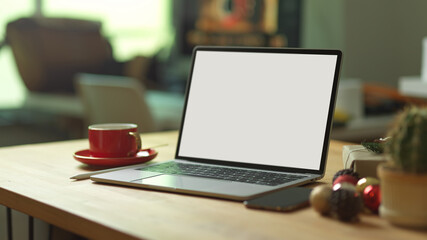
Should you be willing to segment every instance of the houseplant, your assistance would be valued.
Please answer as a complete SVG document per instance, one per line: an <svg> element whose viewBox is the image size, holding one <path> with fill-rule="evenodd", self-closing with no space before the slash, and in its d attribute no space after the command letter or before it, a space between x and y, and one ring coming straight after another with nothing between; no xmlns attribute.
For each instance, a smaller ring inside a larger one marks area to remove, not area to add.
<svg viewBox="0 0 427 240"><path fill-rule="evenodd" d="M378 175L380 179L382 200L381 205L379 210L380 216L392 223L401 226L427 228L427 107L420 107L412 106L404 109L396 118L394 124L387 134L390 138L384 148L385 153L388 159L387 163L381 164L378 168Z"/></svg>

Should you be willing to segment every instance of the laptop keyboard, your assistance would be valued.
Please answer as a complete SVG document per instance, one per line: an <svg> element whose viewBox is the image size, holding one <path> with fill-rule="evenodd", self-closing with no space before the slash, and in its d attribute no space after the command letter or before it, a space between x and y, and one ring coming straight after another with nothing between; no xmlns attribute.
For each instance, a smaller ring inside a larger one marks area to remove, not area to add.
<svg viewBox="0 0 427 240"><path fill-rule="evenodd" d="M305 176L258 171L243 169L239 169L222 167L191 164L180 163L171 161L166 163L156 165L138 169L141 170L169 174L190 176L194 176L218 179L232 181L240 182L263 185L274 186L297 180L302 178Z"/></svg>

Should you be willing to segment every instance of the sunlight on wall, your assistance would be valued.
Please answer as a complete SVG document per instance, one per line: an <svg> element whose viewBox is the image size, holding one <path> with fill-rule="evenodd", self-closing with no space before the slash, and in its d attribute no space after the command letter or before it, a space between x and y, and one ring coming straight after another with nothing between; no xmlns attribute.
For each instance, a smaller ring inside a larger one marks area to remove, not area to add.
<svg viewBox="0 0 427 240"><path fill-rule="evenodd" d="M16 67L11 51L9 47L0 50L0 108L13 108L18 107L22 104L26 90L24 85L20 78L19 74Z"/></svg>

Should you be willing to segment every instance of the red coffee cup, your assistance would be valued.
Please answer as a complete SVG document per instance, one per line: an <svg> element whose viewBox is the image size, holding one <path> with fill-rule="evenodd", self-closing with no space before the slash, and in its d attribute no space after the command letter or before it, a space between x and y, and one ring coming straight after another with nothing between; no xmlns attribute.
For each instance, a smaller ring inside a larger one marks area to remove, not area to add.
<svg viewBox="0 0 427 240"><path fill-rule="evenodd" d="M127 157L134 156L141 148L141 141L139 133L137 131L137 125L130 123L109 123L105 124L96 124L88 126L88 135L90 148L89 149L92 156L97 157L105 157L112 158Z"/></svg>

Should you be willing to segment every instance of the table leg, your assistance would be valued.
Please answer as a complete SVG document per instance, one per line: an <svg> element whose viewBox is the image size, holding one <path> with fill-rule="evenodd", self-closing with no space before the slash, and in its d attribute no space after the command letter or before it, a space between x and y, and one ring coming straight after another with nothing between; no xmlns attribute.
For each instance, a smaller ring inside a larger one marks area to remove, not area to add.
<svg viewBox="0 0 427 240"><path fill-rule="evenodd" d="M28 229L29 227L28 231L29 235L27 236L29 236L29 240L33 240L34 238L34 218L32 216L28 216Z"/></svg>
<svg viewBox="0 0 427 240"><path fill-rule="evenodd" d="M12 223L11 212L11 208L7 207L6 209L7 225L7 232L8 240L12 240Z"/></svg>

